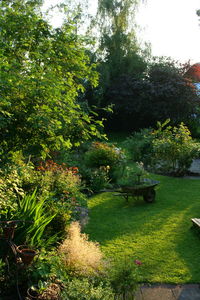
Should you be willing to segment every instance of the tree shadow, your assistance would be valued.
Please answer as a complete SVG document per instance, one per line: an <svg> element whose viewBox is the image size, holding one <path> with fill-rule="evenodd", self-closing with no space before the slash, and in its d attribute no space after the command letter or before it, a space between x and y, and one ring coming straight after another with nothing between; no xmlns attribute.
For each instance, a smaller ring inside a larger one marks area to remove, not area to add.
<svg viewBox="0 0 200 300"><path fill-rule="evenodd" d="M190 228L192 224L190 219L198 216L198 210L200 213L200 194L197 189L198 187L198 182L189 180L168 178L165 184L157 191L156 202L152 203L146 203L141 199L137 199L128 203L121 197L117 197L110 193L106 193L98 195L91 199L90 208L90 220L86 230L91 239L98 241L105 252L109 256L137 255L146 265L144 268L144 281L157 282L163 278L168 278L167 282L177 283L190 282L198 282L197 278L199 273L198 268L200 264L200 255L198 259L198 253L200 253L200 240L198 244L196 234Z"/></svg>

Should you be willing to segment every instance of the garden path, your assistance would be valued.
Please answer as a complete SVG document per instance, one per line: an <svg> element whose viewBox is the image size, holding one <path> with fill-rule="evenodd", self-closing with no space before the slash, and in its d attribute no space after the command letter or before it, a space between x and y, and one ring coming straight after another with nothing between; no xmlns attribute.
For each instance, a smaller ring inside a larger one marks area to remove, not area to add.
<svg viewBox="0 0 200 300"><path fill-rule="evenodd" d="M137 293L135 300L200 300L200 288L199 284L195 284L175 285L170 285L168 284L158 285L155 284L151 286L145 285L141 287L140 288Z"/></svg>

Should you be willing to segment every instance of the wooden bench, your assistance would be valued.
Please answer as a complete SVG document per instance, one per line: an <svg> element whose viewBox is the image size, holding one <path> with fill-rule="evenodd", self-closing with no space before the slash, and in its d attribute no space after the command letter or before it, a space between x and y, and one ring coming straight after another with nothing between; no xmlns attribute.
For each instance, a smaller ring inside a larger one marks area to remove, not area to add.
<svg viewBox="0 0 200 300"><path fill-rule="evenodd" d="M200 228L200 219L196 218L192 218L191 221L192 221L194 226L196 226Z"/></svg>

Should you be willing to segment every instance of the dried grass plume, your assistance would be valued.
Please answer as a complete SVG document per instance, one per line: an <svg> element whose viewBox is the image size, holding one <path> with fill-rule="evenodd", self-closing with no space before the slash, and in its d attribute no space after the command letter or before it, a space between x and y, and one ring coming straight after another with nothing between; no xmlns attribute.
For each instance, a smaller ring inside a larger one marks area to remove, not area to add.
<svg viewBox="0 0 200 300"><path fill-rule="evenodd" d="M59 252L62 254L63 260L66 266L72 271L81 275L92 275L97 274L102 271L103 263L103 257L100 249L98 244L92 241L88 241L88 235L81 233L80 223L76 222L72 222L68 229L68 236L63 242L59 248Z"/></svg>

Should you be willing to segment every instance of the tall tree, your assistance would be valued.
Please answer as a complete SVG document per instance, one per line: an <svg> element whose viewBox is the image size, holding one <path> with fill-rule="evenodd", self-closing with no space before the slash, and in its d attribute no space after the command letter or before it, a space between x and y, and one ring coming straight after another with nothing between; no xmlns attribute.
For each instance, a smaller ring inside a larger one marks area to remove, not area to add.
<svg viewBox="0 0 200 300"><path fill-rule="evenodd" d="M0 2L0 92L0 153L22 149L30 153L39 153L44 156L51 151L78 145L81 141L87 139L92 135L98 134L97 125L101 127L101 122L95 123L92 116L82 109L77 101L78 93L84 91L84 82L93 86L97 84L98 76L86 53L83 39L76 35L75 22L71 18L66 19L61 28L53 29L42 15L41 10L42 0L5 0Z"/></svg>
<svg viewBox="0 0 200 300"><path fill-rule="evenodd" d="M113 82L108 91L107 96L108 103L112 103L113 99L115 99L115 115L108 121L116 130L129 130L131 131L150 126L155 126L157 121L163 122L170 117L172 123L176 125L183 121L193 130L196 125L196 120L198 123L199 107L199 98L196 92L195 86L184 76L187 66L173 61L167 58L160 58L149 64L147 72L142 78L127 77L121 76L118 80Z"/></svg>
<svg viewBox="0 0 200 300"><path fill-rule="evenodd" d="M135 31L134 15L135 15L136 8L139 2L138 0L99 0L98 3L97 20L99 20L100 36L100 44L99 51L103 57L103 61L107 64L107 71L109 68L109 74L107 73L108 82L120 74L132 74L130 75L141 73L144 69L145 65L143 60L139 54L139 45L138 47Z"/></svg>
<svg viewBox="0 0 200 300"><path fill-rule="evenodd" d="M113 89L113 82L117 82L122 75L126 77L140 77L146 68L145 60L141 54L140 48L137 42L135 27L134 17L139 0L98 0L97 14L94 21L93 26L98 42L98 48L95 54L98 65L98 70L100 74L99 86L94 92L87 95L90 103L104 108L108 104L116 104L116 99L114 96L111 103L108 95L111 85ZM118 88L116 85L116 95ZM115 118L115 108L113 116ZM108 127L111 125L107 122Z"/></svg>

